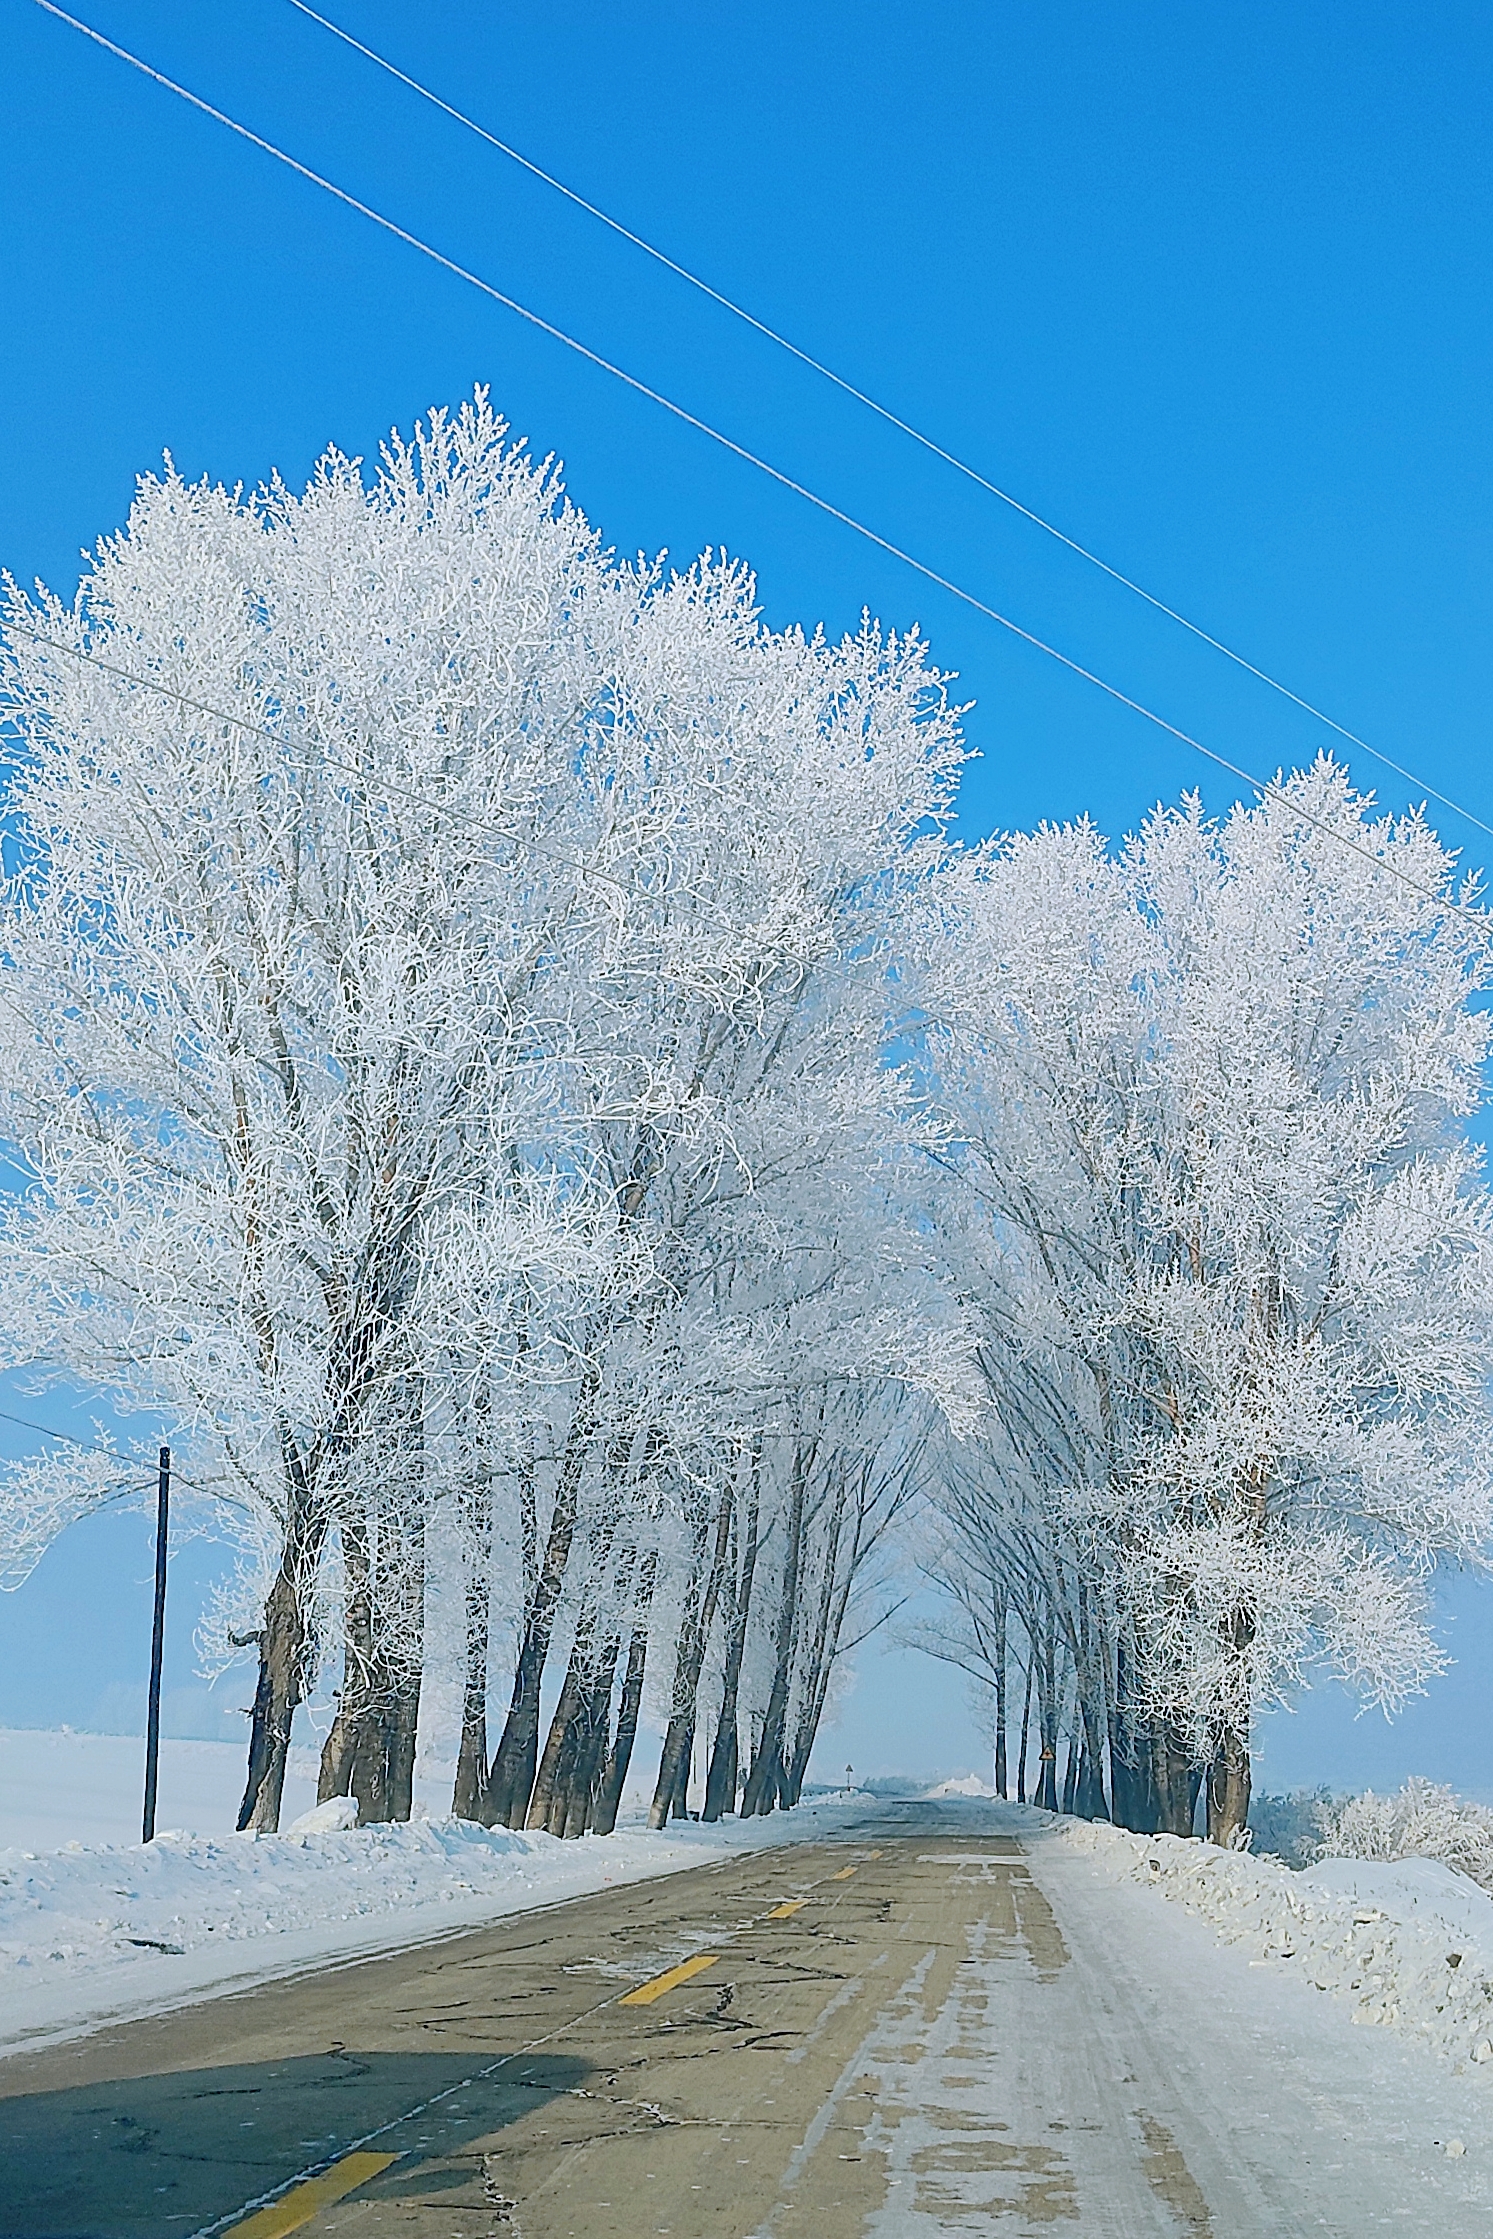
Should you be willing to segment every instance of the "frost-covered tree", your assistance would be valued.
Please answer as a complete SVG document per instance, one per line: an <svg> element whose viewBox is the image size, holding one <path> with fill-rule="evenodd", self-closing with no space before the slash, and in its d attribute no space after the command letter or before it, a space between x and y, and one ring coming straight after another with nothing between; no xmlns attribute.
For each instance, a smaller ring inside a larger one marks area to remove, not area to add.
<svg viewBox="0 0 1493 2239"><path fill-rule="evenodd" d="M953 1469L936 1565L952 1569L967 1607L1044 1582L1023 1623L1065 1637L1086 1750L1111 1737L1114 1809L1133 1823L1190 1828L1197 1770L1207 1768L1210 1833L1227 1842L1247 1818L1251 1719L1320 1666L1389 1708L1439 1668L1423 1597L1434 1564L1483 1558L1493 1506L1487 1371L1493 1299L1489 1201L1461 1124L1480 1099L1487 923L1453 888L1454 864L1419 816L1378 816L1326 760L1215 823L1192 801L1157 813L1116 853L1086 824L998 842L963 865L935 1059L966 1146L951 1246L983 1323L982 1357L997 1420L976 1464Z"/></svg>
<svg viewBox="0 0 1493 2239"><path fill-rule="evenodd" d="M840 1382L908 1377L937 1396L958 1386L957 1338L928 1348L900 1301L943 1312L936 1280L908 1276L894 1180L924 1126L887 1056L906 991L891 955L900 918L935 871L960 741L923 645L866 627L841 644L762 627L745 570L709 556L686 574L618 563L479 400L388 446L376 473L330 453L302 495L148 480L71 603L9 591L4 703L15 737L1 1064L5 1134L27 1184L0 1216L3 1363L167 1422L191 1484L241 1540L244 1571L217 1618L223 1645L252 1640L259 1667L243 1825L275 1826L293 1717L328 1662L339 1680L320 1789L357 1795L364 1818L407 1814L422 1693L434 1661L461 1701L457 1807L491 1819L599 1826L615 1811L658 1627L691 1606L749 1456L789 1392L823 1382L807 1351L784 1377L789 1333L814 1316ZM93 1458L10 1475L6 1540L33 1550L110 1475ZM540 1697L558 1640L570 1665L546 1736ZM489 1691L505 1708L489 1752Z"/></svg>

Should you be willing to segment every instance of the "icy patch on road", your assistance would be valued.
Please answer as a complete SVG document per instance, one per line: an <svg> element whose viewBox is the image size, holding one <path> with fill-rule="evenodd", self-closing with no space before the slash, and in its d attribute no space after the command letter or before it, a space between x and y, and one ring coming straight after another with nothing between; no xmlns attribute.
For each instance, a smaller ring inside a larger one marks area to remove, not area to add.
<svg viewBox="0 0 1493 2239"><path fill-rule="evenodd" d="M1437 1861L1417 1859L1386 1863L1330 1858L1301 1873L1272 1860L1171 1836L1142 1837L1103 1824L1042 1816L1067 1846L1089 1853L1110 1878L1142 1883L1207 1920L1225 1942L1246 1948L1254 1964L1268 1964L1354 2002L1353 2021L1407 2032L1460 2067L1493 2060L1493 1898L1465 1876Z"/></svg>
<svg viewBox="0 0 1493 2239"><path fill-rule="evenodd" d="M12 1848L0 1853L0 2053L74 2033L83 2024L168 2007L232 1986L409 1944L576 1896L843 1829L865 1813L871 1797L841 1795L763 1819L675 1825L667 1834L628 1828L609 1837L562 1841L547 1834L490 1830L452 1817L357 1829L328 1825L346 1811L319 1806L283 1835L163 1833L150 1845L67 1845L44 1853Z"/></svg>

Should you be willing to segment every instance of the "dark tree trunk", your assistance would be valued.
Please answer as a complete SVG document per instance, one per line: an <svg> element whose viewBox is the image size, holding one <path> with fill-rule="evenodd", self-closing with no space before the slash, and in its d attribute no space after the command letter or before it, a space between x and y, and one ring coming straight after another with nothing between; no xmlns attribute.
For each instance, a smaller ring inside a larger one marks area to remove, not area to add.
<svg viewBox="0 0 1493 2239"><path fill-rule="evenodd" d="M1151 1725L1117 1711L1111 1719L1110 1752L1113 1816L1116 1824L1137 1833L1150 1834L1159 1830L1158 1803L1154 1778L1155 1746Z"/></svg>
<svg viewBox="0 0 1493 2239"><path fill-rule="evenodd" d="M263 1628L258 1637L259 1669L252 1719L246 1786L237 1821L239 1831L272 1832L278 1828L294 1712L304 1698L310 1642L304 1607L316 1571L325 1534L325 1524L308 1516L304 1501L298 1496L287 1529L281 1564L266 1601Z"/></svg>
<svg viewBox="0 0 1493 2239"><path fill-rule="evenodd" d="M1075 1805L1078 1815L1093 1820L1107 1820L1111 1816L1104 1794L1103 1765L1106 1730L1104 1706L1097 1693L1083 1688L1080 1677L1076 1713L1081 1741L1081 1751Z"/></svg>
<svg viewBox="0 0 1493 2239"><path fill-rule="evenodd" d="M842 1576L836 1578L846 1502L843 1485L830 1519L819 1611L800 1677L801 1709L793 1744L780 1785L780 1795L786 1809L797 1806L827 1700L830 1681L856 1572L859 1547L858 1529L852 1540Z"/></svg>
<svg viewBox="0 0 1493 2239"><path fill-rule="evenodd" d="M1080 1746L1077 1712L1075 1707L1074 1724L1068 1736L1065 1767L1063 1776L1061 1809L1065 1815L1074 1815L1079 1782L1079 1764Z"/></svg>
<svg viewBox="0 0 1493 2239"><path fill-rule="evenodd" d="M571 1728L582 1703L586 1687L591 1644L588 1627L579 1626L531 1791L525 1822L529 1829L548 1828L557 1791L562 1787L570 1755Z"/></svg>
<svg viewBox="0 0 1493 2239"><path fill-rule="evenodd" d="M1218 1739L1207 1777L1207 1835L1210 1842L1230 1848L1247 1827L1251 1792L1250 1748L1247 1721L1243 1732L1233 1725L1226 1726ZM1255 1643L1255 1620L1249 1609L1238 1608L1226 1626L1225 1639L1234 1659L1242 1664ZM1259 1522L1263 1530L1263 1506Z"/></svg>
<svg viewBox="0 0 1493 2239"><path fill-rule="evenodd" d="M790 1687L805 1495L805 1469L801 1453L796 1453L787 1519L781 1598L776 1631L774 1674L760 1738L741 1803L741 1816L765 1815L776 1808L783 1780L783 1754Z"/></svg>
<svg viewBox="0 0 1493 2239"><path fill-rule="evenodd" d="M491 1769L482 1813L486 1823L522 1827L526 1820L538 1764L541 1689L555 1618L575 1530L582 1473L597 1425L601 1371L593 1358L585 1370L562 1459L549 1530L519 1644L509 1710Z"/></svg>
<svg viewBox="0 0 1493 2239"><path fill-rule="evenodd" d="M567 1838L577 1838L589 1830L596 1807L607 1738L612 1689L621 1645L620 1635L614 1630L607 1635L593 1681L578 1715L572 1766L565 1789L557 1797L558 1812L552 1812L551 1830Z"/></svg>
<svg viewBox="0 0 1493 2239"><path fill-rule="evenodd" d="M1059 1809L1057 1778L1057 1758L1059 1714L1055 1664L1056 1653L1053 1627L1050 1618L1046 1626L1037 1665L1037 1694L1040 1774L1035 1802L1038 1807L1055 1812Z"/></svg>
<svg viewBox="0 0 1493 2239"><path fill-rule="evenodd" d="M479 1490L470 1488L464 1506L467 1535L467 1569L465 1587L466 1640L462 1724L452 1803L453 1817L474 1821L481 1819L488 1776L486 1713L492 1585L492 1541L493 1523L491 1487L487 1483Z"/></svg>
<svg viewBox="0 0 1493 2239"><path fill-rule="evenodd" d="M1007 1737L1007 1642L1008 1606L1003 1596L997 1606L993 1648L995 1685L994 1785L998 1796L1005 1800L1008 1794Z"/></svg>
<svg viewBox="0 0 1493 2239"><path fill-rule="evenodd" d="M1207 1834L1209 1842L1231 1848L1248 1824L1251 1790L1251 1758L1247 1740L1230 1729L1223 1734L1209 1767L1207 1783Z"/></svg>
<svg viewBox="0 0 1493 2239"><path fill-rule="evenodd" d="M1033 1681L1034 1652L1029 1638L1026 1658L1017 1773L1017 1800L1023 1803L1027 1802L1027 1766Z"/></svg>
<svg viewBox="0 0 1493 2239"><path fill-rule="evenodd" d="M394 1482L369 1516L345 1519L342 1532L346 1581L344 1680L337 1714L323 1750L318 1783L318 1800L351 1793L358 1800L360 1825L410 1819L423 1661L425 1574L424 1464L421 1387L414 1378L401 1380Z"/></svg>
<svg viewBox="0 0 1493 2239"><path fill-rule="evenodd" d="M738 1723L739 1687L747 1636L758 1545L758 1456L753 1453L751 1486L736 1588L732 1627L725 1658L721 1708L708 1772L702 1818L710 1822L735 1809L738 1772Z"/></svg>
<svg viewBox="0 0 1493 2239"><path fill-rule="evenodd" d="M388 1795L390 1820L408 1823L413 1813L413 1786L417 1749L419 1710L422 1674L419 1666L400 1673L391 1692L388 1745Z"/></svg>
<svg viewBox="0 0 1493 2239"><path fill-rule="evenodd" d="M656 1789L647 1824L655 1830L663 1826L669 1816L686 1817L689 1771L696 1721L698 1692L704 1657L726 1567L734 1505L734 1489L728 1486L722 1493L704 1596L699 1599L699 1574L706 1551L702 1532L697 1542L676 1656L671 1714L663 1746Z"/></svg>
<svg viewBox="0 0 1493 2239"><path fill-rule="evenodd" d="M320 1754L317 1803L353 1793L354 1770L370 1714L374 1690L373 1609L373 1576L367 1524L362 1517L344 1519L340 1535L344 1578L344 1627L343 1672L335 1716Z"/></svg>
<svg viewBox="0 0 1493 2239"><path fill-rule="evenodd" d="M636 1736L646 1668L649 1616L657 1568L657 1552L651 1550L644 1560L639 1589L637 1611L620 1698L614 1739L601 1777L593 1823L597 1834L610 1834L614 1829Z"/></svg>
<svg viewBox="0 0 1493 2239"><path fill-rule="evenodd" d="M1192 1836L1201 1776L1200 1771L1182 1736L1168 1725L1162 1724L1152 1731L1153 1784L1156 1803L1156 1831L1187 1837Z"/></svg>

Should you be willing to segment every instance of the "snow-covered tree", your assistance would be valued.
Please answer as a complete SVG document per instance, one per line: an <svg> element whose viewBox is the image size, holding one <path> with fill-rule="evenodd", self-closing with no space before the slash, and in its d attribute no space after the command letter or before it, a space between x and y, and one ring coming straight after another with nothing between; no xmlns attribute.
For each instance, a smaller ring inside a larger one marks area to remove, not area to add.
<svg viewBox="0 0 1493 2239"><path fill-rule="evenodd" d="M12 844L0 1074L6 1136L27 1183L0 1218L3 1366L61 1380L169 1425L189 1482L240 1538L245 1565L217 1620L225 1647L252 1639L259 1666L243 1824L276 1825L293 1716L330 1658L341 1679L320 1789L357 1795L364 1818L407 1814L423 1683L434 1656L462 1700L457 1806L494 1819L605 1823L636 1731L651 1627L688 1604L712 1519L787 1391L823 1378L808 1355L784 1378L786 1331L813 1301L839 1377L957 1384L952 1349L899 1344L896 1168L923 1126L886 1055L904 990L891 966L893 927L938 864L959 733L922 645L866 627L840 645L760 625L747 572L710 556L685 574L617 563L479 400L388 446L374 475L332 452L301 495L149 480L70 604L10 589L3 700L18 748L7 804ZM11 1474L6 1539L35 1548L110 1475L94 1458ZM540 1695L556 1638L568 1643L572 1674L541 1750ZM487 1692L496 1683L509 1700L490 1758Z"/></svg>
<svg viewBox="0 0 1493 2239"><path fill-rule="evenodd" d="M1440 1665L1425 1613L1425 1584L1436 1562L1481 1560L1493 1511L1487 1371L1493 1302L1490 1205L1461 1123L1481 1098L1487 921L1453 890L1454 864L1419 816L1378 816L1326 759L1216 823L1193 800L1156 814L1116 853L1086 824L996 843L960 868L958 929L939 1007L936 1061L967 1146L951 1246L983 1319L983 1360L998 1422L976 1466L954 1469L939 1554L977 1601L992 1580L1046 1579L1029 1621L1065 1634L1089 1749L1112 1727L1116 1815L1188 1829L1197 1768L1207 1767L1210 1832L1227 1842L1247 1818L1251 1718L1321 1666L1391 1708Z"/></svg>

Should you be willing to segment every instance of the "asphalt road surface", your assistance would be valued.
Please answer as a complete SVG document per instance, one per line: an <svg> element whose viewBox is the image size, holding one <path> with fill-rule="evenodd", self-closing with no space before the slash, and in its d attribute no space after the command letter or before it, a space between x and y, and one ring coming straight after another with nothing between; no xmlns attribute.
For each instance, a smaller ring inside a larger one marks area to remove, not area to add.
<svg viewBox="0 0 1493 2239"><path fill-rule="evenodd" d="M1475 2167L1449 2186L1434 2143L1380 2091L1384 2043L1365 2047L1312 1995L1296 1989L1305 2036L1285 2041L1259 1978L1230 1972L1208 1933L1145 1892L1102 1889L1057 1845L1014 1834L995 1809L888 1803L833 1840L781 1848L590 1897L391 1957L327 1970L0 2063L0 2232L8 2239L276 2239L292 2230L327 2239L877 2239L994 2232L1002 2239L1205 2239L1390 2227L1450 2234L1493 2229Z"/></svg>

